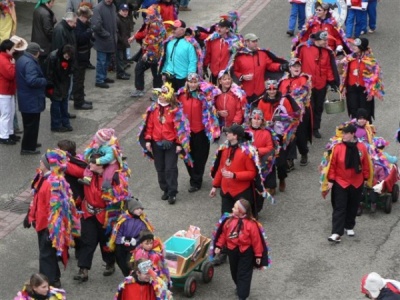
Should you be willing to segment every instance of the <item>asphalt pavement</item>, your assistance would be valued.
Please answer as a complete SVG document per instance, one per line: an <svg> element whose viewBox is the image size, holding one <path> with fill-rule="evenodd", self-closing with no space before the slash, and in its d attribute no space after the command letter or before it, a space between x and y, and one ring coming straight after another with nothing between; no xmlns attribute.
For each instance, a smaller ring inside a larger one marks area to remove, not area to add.
<svg viewBox="0 0 400 300"><path fill-rule="evenodd" d="M391 215L379 210L374 215L367 212L357 219L354 238L342 237L342 244L332 245L326 240L330 233L331 215L330 201L321 199L319 188L319 174L317 170L326 143L334 131L334 127L348 118L343 112L337 115L323 115L321 140L316 140L310 148L310 165L301 168L296 161L296 170L289 174L286 193L277 193L275 205L266 204L259 219L264 225L268 235L272 258L272 266L268 270L254 272L250 300L279 299L365 299L360 292L361 276L374 270L386 278L400 279L399 216L399 204L394 204ZM202 189L193 195L188 193L189 184L186 170L182 162L179 163L179 191L177 203L172 206L160 200L161 193L156 180L156 173L152 163L144 158L136 141L140 115L150 103L147 96L140 99L129 98L129 93L133 88L133 81L118 81L108 90L94 88L94 71L88 71L86 87L87 99L94 102L94 111L74 111L71 104L70 112L78 115L78 119L72 120L73 133L50 133L49 107L42 115L40 137L43 149L54 147L59 139L69 138L75 140L82 150L96 129L106 126L115 127L132 171L130 183L132 193L144 203L149 218L155 225L157 233L164 241L175 232L192 224L200 227L204 235L209 236L219 216L220 198L209 199L208 194L212 181L207 175ZM20 223L29 197L29 185L40 157L20 157L18 146L1 146L0 157L0 300L12 299L30 275L38 270L38 250L36 234L33 229L23 229ZM268 48L279 56L289 58L290 40L285 34L290 7L287 1L277 0L219 0L191 0L190 5L192 12L182 12L180 17L190 25L199 24L209 25L218 20L218 16L232 9L238 9L243 17L239 28L243 34L253 32L260 36L260 46ZM376 104L376 123L378 134L391 141L399 124L400 108L397 96L400 92L398 83L400 62L398 54L400 50L400 21L397 17L400 10L400 1L383 1L379 3L378 28L375 34L367 36L383 70L386 90L385 100ZM103 266L98 250L88 277L90 281L79 285L71 279L77 270L76 260L72 257L61 279L63 287L67 292L68 299L111 299L123 277L119 270L111 277L102 277ZM200 277L195 299L234 299L234 286L229 274L229 265L217 267L212 283L202 284ZM18 34L29 40L33 4L17 2L18 23ZM55 8L57 18L61 19L66 1L57 1ZM389 153L399 154L399 146L393 142L388 148ZM173 288L175 299L184 299L182 289ZM216 148L213 144L210 156L209 165ZM95 64L95 52L91 62Z"/></svg>

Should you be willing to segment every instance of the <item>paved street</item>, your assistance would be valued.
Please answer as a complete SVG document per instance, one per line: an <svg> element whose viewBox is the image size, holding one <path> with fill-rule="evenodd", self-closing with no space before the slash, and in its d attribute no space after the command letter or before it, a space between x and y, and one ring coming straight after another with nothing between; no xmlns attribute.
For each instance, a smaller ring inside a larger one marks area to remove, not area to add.
<svg viewBox="0 0 400 300"><path fill-rule="evenodd" d="M334 126L346 120L347 116L343 113L338 115L323 115L321 138L311 146L310 165L301 168L296 161L296 170L289 174L286 193L277 193L275 205L267 204L261 214L260 221L264 224L272 251L272 267L266 271L254 273L250 300L277 299L316 299L365 299L360 292L360 278L366 273L375 271L387 278L400 279L400 245L399 204L394 204L392 213L388 215L381 211L373 215L367 212L357 219L356 236L352 238L343 237L340 245L332 245L326 240L330 233L331 213L330 201L324 200L320 196L317 170L323 151L323 147L334 132ZM96 129L105 126L115 127L120 138L133 173L130 182L132 193L144 203L149 218L156 227L156 232L164 241L178 230L187 228L191 224L199 226L203 234L209 236L219 216L220 198L209 199L208 194L212 182L207 175L202 190L193 195L188 193L189 182L184 164L180 162L179 191L177 203L172 206L160 199L161 194L156 181L156 173L152 163L144 159L136 142L136 137L140 116L149 104L148 97L137 100L128 97L134 82L117 81L110 90L94 89L94 71L87 71L87 99L93 101L94 111L74 111L71 104L70 112L78 115L77 120L72 120L73 132L64 134L50 132L49 105L42 115L39 140L43 145L43 150L55 146L58 140L66 138L74 139L82 150ZM32 229L24 230L21 223L28 205L30 181L39 162L39 157L24 157L19 155L19 146L1 146L0 157L0 300L12 299L30 275L38 270L38 250L36 232ZM287 1L277 0L191 0L190 5L192 12L182 12L180 17L190 25L199 24L209 25L217 21L219 15L233 9L239 9L244 20L240 28L242 33L255 32L260 38L260 46L268 48L280 56L289 58L290 40L285 34L290 7ZM370 44L383 68L386 96L384 102L376 104L376 123L379 134L392 142L387 152L399 155L399 146L392 141L399 122L400 110L399 100L400 36L399 1L382 1L379 7L377 33L368 36ZM112 277L102 277L103 265L98 251L89 274L89 281L79 285L71 279L77 271L76 260L71 257L67 269L62 272L61 282L69 300L97 299L112 299L119 282L124 278L118 270ZM234 299L234 286L229 274L229 266L225 265L217 268L212 282L206 285L199 281L195 299ZM17 2L18 34L29 40L33 4ZM56 14L59 21L63 15L65 0L56 1ZM173 289L175 299L184 299L183 290ZM212 145L209 164L217 146ZM95 64L95 52L91 61Z"/></svg>

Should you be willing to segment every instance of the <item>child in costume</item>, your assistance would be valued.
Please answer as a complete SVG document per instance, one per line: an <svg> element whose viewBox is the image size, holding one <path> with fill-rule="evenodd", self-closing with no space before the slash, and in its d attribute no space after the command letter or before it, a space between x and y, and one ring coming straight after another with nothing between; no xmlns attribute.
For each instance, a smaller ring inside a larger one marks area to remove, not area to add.
<svg viewBox="0 0 400 300"><path fill-rule="evenodd" d="M45 275L38 273L31 275L30 281L26 283L21 291L20 290L15 298L14 296L14 300L40 300L38 299L45 300L66 300L66 294L64 290L55 288L49 285L49 280Z"/></svg>
<svg viewBox="0 0 400 300"><path fill-rule="evenodd" d="M227 247L230 265L231 275L236 286L239 299L244 299L248 298L250 292L251 282L254 267L261 268L264 266L269 266L270 262L268 256L268 248L265 239L265 233L261 224L256 221L253 217L250 204L246 199L239 199L235 204L230 215L225 214L220 220L216 231L213 235L213 248L210 249L212 257L216 253L218 255L223 247Z"/></svg>
<svg viewBox="0 0 400 300"><path fill-rule="evenodd" d="M116 138L114 129L110 128L102 128L97 131L92 140L89 146L85 149L84 154L86 161L94 163L100 165L106 165L103 175L103 183L102 187L103 191L111 189L112 178L114 174L122 165L122 157L117 136ZM93 174L89 168L85 168L84 177L79 182L86 185L90 185L92 178ZM96 153L102 154L100 158L95 159L90 156Z"/></svg>
<svg viewBox="0 0 400 300"><path fill-rule="evenodd" d="M168 289L165 283L161 278L157 276L152 267L152 261L144 259L140 259L135 262L131 276L126 277L124 281L119 285L118 290L113 300L127 300L136 299L159 300L168 300L173 299L172 294Z"/></svg>
<svg viewBox="0 0 400 300"><path fill-rule="evenodd" d="M165 261L163 253L164 251L162 243L159 238L155 238L153 233L146 229L140 232L140 236L138 241L139 245L132 252L131 263L143 259L149 260L153 263L153 268L157 274L167 285L169 288L171 285L171 280L168 267Z"/></svg>
<svg viewBox="0 0 400 300"><path fill-rule="evenodd" d="M131 251L135 249L138 244L140 234L143 230L147 229L152 232L154 229L151 224L147 219L143 211L144 209L143 204L137 199L131 198L126 200L126 210L121 215L114 226L110 240L108 243L110 250L116 252L116 261L118 265L125 277L129 275L131 270L128 264L131 257Z"/></svg>

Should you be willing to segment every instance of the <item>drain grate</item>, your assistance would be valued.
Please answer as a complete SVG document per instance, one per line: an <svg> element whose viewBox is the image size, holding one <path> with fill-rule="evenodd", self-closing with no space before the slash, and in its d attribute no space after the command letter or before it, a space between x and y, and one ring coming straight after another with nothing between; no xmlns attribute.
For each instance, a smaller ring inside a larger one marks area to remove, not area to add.
<svg viewBox="0 0 400 300"><path fill-rule="evenodd" d="M25 214L28 210L30 204L29 202L17 201L13 199L10 200L2 202L4 201L1 201L0 204L0 211L6 211L15 213L20 214Z"/></svg>

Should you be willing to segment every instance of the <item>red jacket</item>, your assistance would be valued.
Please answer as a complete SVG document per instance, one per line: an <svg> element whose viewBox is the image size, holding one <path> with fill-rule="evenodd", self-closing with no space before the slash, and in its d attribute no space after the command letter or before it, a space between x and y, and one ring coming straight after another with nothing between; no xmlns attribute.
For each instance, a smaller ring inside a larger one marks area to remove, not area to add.
<svg viewBox="0 0 400 300"><path fill-rule="evenodd" d="M0 95L14 95L16 92L16 79L15 64L11 63L12 56L11 56L5 52L0 52Z"/></svg>
<svg viewBox="0 0 400 300"><path fill-rule="evenodd" d="M322 89L326 87L328 81L333 81L335 80L333 67L331 61L330 50L313 45L309 47L305 45L300 45L297 57L301 59L302 63L302 68L303 72L308 74L312 76L312 87L318 89Z"/></svg>
<svg viewBox="0 0 400 300"><path fill-rule="evenodd" d="M175 6L176 5L163 3L162 2L158 4L160 9L160 14L162 18L163 22L168 21L175 21L177 18L177 14Z"/></svg>
<svg viewBox="0 0 400 300"><path fill-rule="evenodd" d="M206 51L204 61L204 66L209 66L212 74L216 77L221 70L225 70L228 64L230 58L231 52L229 47L229 43L225 42L223 38L219 38L217 39L205 42Z"/></svg>
<svg viewBox="0 0 400 300"><path fill-rule="evenodd" d="M105 220L106 210L105 212L106 204L102 197L102 187L103 179L101 175L94 173L90 185L85 185L84 190L85 198L82 203L82 207L83 215L84 219L94 216L88 210L88 205L96 209L98 209L98 213L94 215L101 224L104 224Z"/></svg>
<svg viewBox="0 0 400 300"><path fill-rule="evenodd" d="M258 108L263 112L264 116L264 120L268 121L272 121L274 112L281 102L279 101L273 103L265 101L262 98L258 103ZM283 100L283 105L286 109L288 113L292 113L293 109L291 105L289 100L285 97L283 97L284 101Z"/></svg>
<svg viewBox="0 0 400 300"><path fill-rule="evenodd" d="M186 115L188 119L190 124L190 128L192 132L197 133L205 129L203 122L202 111L203 113L203 105L201 101L199 99L192 97L192 93L188 92L189 93L183 93L179 95L178 100L183 106L183 111L185 115Z"/></svg>
<svg viewBox="0 0 400 300"><path fill-rule="evenodd" d="M365 85L363 73L366 68L365 63L359 60L360 59L356 59L349 62L348 66L346 82L345 81L346 86L358 85L364 87L365 87Z"/></svg>
<svg viewBox="0 0 400 300"><path fill-rule="evenodd" d="M257 148L258 152L258 154L260 158L266 154L274 150L274 145L271 133L268 130L264 129L254 129L250 127L247 131L251 132L253 135L253 146Z"/></svg>
<svg viewBox="0 0 400 300"><path fill-rule="evenodd" d="M284 79L279 82L279 90L282 94L283 95L289 94L293 96L292 93L293 91L302 87L306 85L308 80L307 76L301 75L297 77L291 77Z"/></svg>
<svg viewBox="0 0 400 300"><path fill-rule="evenodd" d="M41 176L37 182L40 186L35 194L32 202L30 206L29 214L28 218L30 223L35 222L36 224L35 228L37 232L42 230L48 228L50 212L51 185L47 180L46 176L41 175Z"/></svg>
<svg viewBox="0 0 400 300"><path fill-rule="evenodd" d="M357 147L359 150L362 170L358 175L353 168L347 169L345 167L345 161L346 145L342 143L338 144L334 147L333 152L331 158L330 167L328 173L328 181L334 181L338 184L343 188L346 188L351 185L357 188L361 186L364 181L368 180L370 173L370 159L366 147L363 143L357 142Z"/></svg>
<svg viewBox="0 0 400 300"><path fill-rule="evenodd" d="M162 108L159 104L154 111L150 112L146 123L145 140L153 140L157 142L164 140L172 141L178 143L179 143L174 121L176 112L170 105L163 107L164 112L162 118L160 111ZM163 124L160 119L164 118Z"/></svg>
<svg viewBox="0 0 400 300"><path fill-rule="evenodd" d="M239 234L238 238L229 238L232 231L234 231L237 226L239 219L236 217L232 217L224 223L222 231L220 235L216 244L220 249L225 245L228 249L232 250L238 247L241 253L245 252L250 246L252 247L254 252L254 256L261 259L264 248L258 226L253 220L243 219L243 224Z"/></svg>
<svg viewBox="0 0 400 300"><path fill-rule="evenodd" d="M229 193L233 197L250 187L251 184L255 178L257 171L256 167L252 159L248 155L244 154L238 145L238 149L236 149L234 156L229 166L226 165L226 163L232 150L232 147L227 148L222 150L220 162L216 173L213 182L213 186L218 188L220 187L225 194ZM235 178L226 178L222 176L222 169L233 172L235 174Z"/></svg>
<svg viewBox="0 0 400 300"><path fill-rule="evenodd" d="M220 124L221 125L228 127L234 123L238 124L242 124L244 115L243 109L244 109L243 103L247 103L245 99L240 99L230 90L226 91L228 92L223 92L215 98L215 105L217 112L221 110L228 110L228 117L223 117L219 116Z"/></svg>
<svg viewBox="0 0 400 300"><path fill-rule="evenodd" d="M135 282L136 283L126 284L124 288L121 292L121 296L118 300L156 300L156 297L155 292L153 286L149 283L144 283L142 284Z"/></svg>
<svg viewBox="0 0 400 300"><path fill-rule="evenodd" d="M308 27L308 29L302 37L301 36L300 43L308 42L307 41L312 33L315 33L319 31L327 31L328 33L328 44L329 48L335 51L338 45L339 46L340 45L345 46L342 37L338 31L332 24L328 23L328 19L324 20L323 21L316 17L313 17L314 21L312 26Z"/></svg>
<svg viewBox="0 0 400 300"><path fill-rule="evenodd" d="M240 79L242 75L253 74L253 79L250 81L241 80L242 88L245 90L247 97L255 95L259 96L262 95L265 90L265 83L264 78L266 71L275 72L280 71L280 63L273 62L273 61L264 50L259 50L250 54L244 53L238 53L235 59L234 64L234 72L236 76Z"/></svg>

